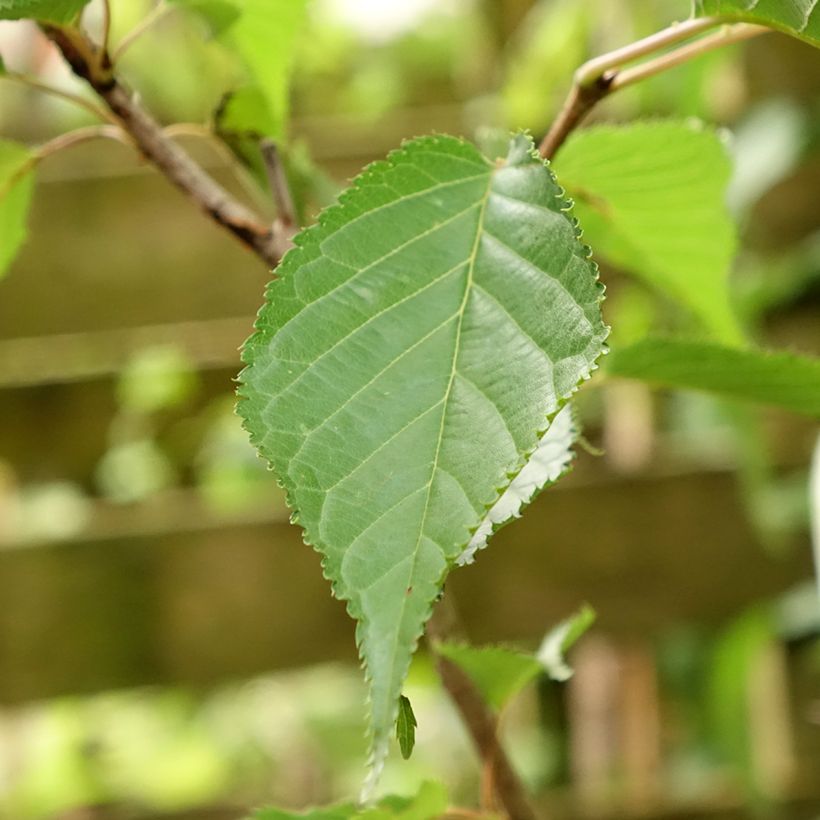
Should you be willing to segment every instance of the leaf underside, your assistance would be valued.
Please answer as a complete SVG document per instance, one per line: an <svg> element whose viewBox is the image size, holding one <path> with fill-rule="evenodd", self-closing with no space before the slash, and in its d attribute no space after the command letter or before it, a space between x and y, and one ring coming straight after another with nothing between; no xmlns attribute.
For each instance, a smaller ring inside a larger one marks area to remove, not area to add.
<svg viewBox="0 0 820 820"><path fill-rule="evenodd" d="M725 18L756 23L772 27L802 39L816 46L820 46L820 10L816 0L696 0L696 12L700 15L720 16Z"/></svg>
<svg viewBox="0 0 820 820"><path fill-rule="evenodd" d="M16 20L21 19L36 19L58 23L68 23L90 0L0 0L0 19Z"/></svg>
<svg viewBox="0 0 820 820"><path fill-rule="evenodd" d="M356 638L369 681L371 721L371 785L379 774L388 746L409 661L444 580L492 505L524 465L557 410L593 368L607 332L599 313L603 290L560 188L526 136L514 137L506 162L489 163L473 146L447 136L418 138L364 171L335 206L321 214L318 225L301 233L282 263L243 352L239 410L254 443L272 465L309 543L322 552L324 573L357 622Z"/></svg>
<svg viewBox="0 0 820 820"><path fill-rule="evenodd" d="M0 140L0 278L5 273L8 266L13 260L26 237L26 225L33 187L32 156L31 151L21 144L5 140Z"/></svg>

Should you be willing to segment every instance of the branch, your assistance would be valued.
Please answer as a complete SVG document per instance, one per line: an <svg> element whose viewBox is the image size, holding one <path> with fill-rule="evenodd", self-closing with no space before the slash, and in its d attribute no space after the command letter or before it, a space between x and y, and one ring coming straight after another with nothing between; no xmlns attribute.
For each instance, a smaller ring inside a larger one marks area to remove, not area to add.
<svg viewBox="0 0 820 820"><path fill-rule="evenodd" d="M277 219L274 229L284 237L288 244L292 245L291 239L298 229L296 211L290 187L280 153L275 142L267 138L260 141L259 146L266 169L269 184L277 209Z"/></svg>
<svg viewBox="0 0 820 820"><path fill-rule="evenodd" d="M664 71L711 50L765 33L769 29L744 23L723 26L720 30L630 69L622 69L624 64L656 52L722 24L722 19L707 17L676 24L639 41L588 61L576 71L572 88L562 108L549 131L540 144L539 153L546 159L551 159L567 138L596 104L617 90Z"/></svg>
<svg viewBox="0 0 820 820"><path fill-rule="evenodd" d="M107 106L119 126L132 138L142 155L209 216L254 252L271 268L279 262L278 238L272 229L261 223L258 217L229 193L186 153L139 104L116 77L110 62L84 34L76 30L45 25L42 30L57 46L76 75L87 81Z"/></svg>
<svg viewBox="0 0 820 820"><path fill-rule="evenodd" d="M491 768L494 788L500 802L511 820L537 820L537 814L530 802L523 785L511 764L497 736L497 718L487 705L471 680L462 669L447 658L435 652L435 642L447 640L460 631L451 598L440 601L427 625L426 633L436 660L437 670L443 684L454 703L471 737L484 766Z"/></svg>

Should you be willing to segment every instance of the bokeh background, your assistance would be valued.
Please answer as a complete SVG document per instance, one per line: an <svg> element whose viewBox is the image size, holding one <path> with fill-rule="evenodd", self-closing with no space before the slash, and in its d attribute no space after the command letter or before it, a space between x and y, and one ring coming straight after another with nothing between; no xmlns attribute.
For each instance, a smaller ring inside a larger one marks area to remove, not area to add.
<svg viewBox="0 0 820 820"><path fill-rule="evenodd" d="M29 242L0 286L0 816L3 820L238 819L249 805L322 803L356 794L364 765L364 693L349 619L322 579L318 559L289 524L280 493L233 416L233 379L267 276L257 260L203 219L177 192L120 144L81 145L44 163L36 187ZM493 547L448 582L473 640L529 646L586 600L598 610L598 623L571 654L576 676L565 685L543 680L520 696L503 717L503 735L524 777L554 818L820 818L820 615L812 570L807 479L817 425L784 412L733 405L693 393L651 392L642 385L595 378L578 397L586 438L573 473L494 539ZM438 130L483 141L510 127L544 132L580 62L687 16L688 0L313 0L293 79L288 168L305 222L363 166L411 136ZM725 127L737 165L729 196L743 244L732 278L735 307L757 342L820 354L820 64L811 48L784 36L770 35L708 55L615 96L596 109L594 121L694 116ZM196 19L172 12L150 29L123 59L122 74L163 122L206 123L233 80L231 68ZM424 779L445 778L453 801L475 805L480 773L471 747L422 652L407 684L419 722L417 750L408 763L393 754L382 790L410 792ZM82 110L0 79L0 134L34 144L89 120ZM33 25L0 24L0 50L7 65L84 93ZM658 321L658 300L641 285L604 265L613 343L638 336ZM233 169L194 126L177 135L226 185L270 211L266 193ZM123 34L150 9L144 0L113 0L115 36Z"/></svg>

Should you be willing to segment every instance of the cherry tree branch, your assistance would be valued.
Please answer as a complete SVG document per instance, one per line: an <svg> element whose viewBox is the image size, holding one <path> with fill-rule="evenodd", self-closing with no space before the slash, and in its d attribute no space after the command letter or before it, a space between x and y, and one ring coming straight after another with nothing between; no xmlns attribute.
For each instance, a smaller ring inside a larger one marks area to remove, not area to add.
<svg viewBox="0 0 820 820"><path fill-rule="evenodd" d="M57 46L75 74L86 81L106 105L116 122L133 140L141 154L214 221L232 234L270 267L274 267L281 257L282 243L274 230L243 204L238 201L184 151L137 101L127 88L120 83L106 52L102 51L80 31L44 24L43 31Z"/></svg>
<svg viewBox="0 0 820 820"><path fill-rule="evenodd" d="M676 24L639 41L588 61L576 71L572 88L562 108L539 147L539 152L545 159L552 159L569 135L601 100L620 89L660 73L716 48L751 38L768 31L765 27L742 23L725 26L720 18L707 17ZM657 52L720 25L721 29L631 68L623 68L624 64Z"/></svg>

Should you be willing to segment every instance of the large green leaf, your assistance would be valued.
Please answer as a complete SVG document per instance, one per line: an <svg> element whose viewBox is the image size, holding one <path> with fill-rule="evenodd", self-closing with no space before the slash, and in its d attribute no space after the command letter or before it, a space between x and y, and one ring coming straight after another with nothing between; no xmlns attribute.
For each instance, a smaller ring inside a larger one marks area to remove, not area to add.
<svg viewBox="0 0 820 820"><path fill-rule="evenodd" d="M58 23L65 23L71 21L90 0L0 0L0 19L36 19Z"/></svg>
<svg viewBox="0 0 820 820"><path fill-rule="evenodd" d="M695 0L695 10L698 15L720 16L728 20L745 21L766 25L802 39L816 46L820 46L820 11L816 0Z"/></svg>
<svg viewBox="0 0 820 820"><path fill-rule="evenodd" d="M26 224L33 186L33 156L29 149L18 143L0 139L0 277L4 273L18 251L26 236Z"/></svg>
<svg viewBox="0 0 820 820"><path fill-rule="evenodd" d="M569 194L576 199L576 213L595 252L639 276L692 310L722 342L737 343L742 338L729 302L728 276L735 249L735 230L725 204L725 193L731 170L727 154L715 131L687 123L658 121L619 126L597 126L577 132L560 151L555 163L556 173Z"/></svg>
<svg viewBox="0 0 820 820"><path fill-rule="evenodd" d="M722 396L777 406L812 416L820 416L820 359L786 353L772 353L749 349L740 350L714 344L658 339L647 339L626 348L614 350L605 361L607 373L643 380L661 386L708 391Z"/></svg>
<svg viewBox="0 0 820 820"><path fill-rule="evenodd" d="M368 169L314 227L300 234L269 289L252 338L246 343L239 408L254 443L273 466L306 537L324 556L324 571L358 623L357 640L370 683L373 774L377 776L393 729L400 690L413 652L447 572L466 548L474 531L537 446L549 422L580 381L589 376L607 333L599 312L602 288L559 187L526 136L513 139L507 160L491 163L470 145L448 136L416 139Z"/></svg>

